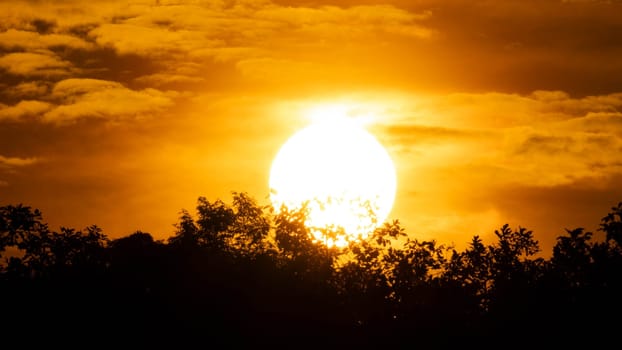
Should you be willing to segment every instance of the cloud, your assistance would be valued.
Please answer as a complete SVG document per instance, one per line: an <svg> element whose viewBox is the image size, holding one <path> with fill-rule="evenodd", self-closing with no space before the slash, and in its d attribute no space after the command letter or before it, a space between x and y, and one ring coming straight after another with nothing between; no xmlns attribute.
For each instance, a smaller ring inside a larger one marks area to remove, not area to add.
<svg viewBox="0 0 622 350"><path fill-rule="evenodd" d="M34 116L39 116L48 111L53 107L50 103L34 100L23 100L13 106L5 106L4 108L0 108L0 121L5 120L19 120L25 117Z"/></svg>
<svg viewBox="0 0 622 350"><path fill-rule="evenodd" d="M115 3L118 9L107 17L99 18L85 33L86 41L94 43L97 48L112 49L118 55L124 56L137 55L149 60L156 69L133 79L143 86L160 87L165 86L177 89L196 89L203 78L211 85L227 85L231 77L214 79L215 70L222 70L222 64L229 64L239 70L244 78L250 78L252 83L258 81L283 83L309 78L308 67L316 67L312 72L321 72L323 76L335 79L343 72L351 72L352 66L342 63L334 67L334 60L327 62L325 57L314 52L331 52L342 57L340 61L345 62L352 52L342 50L346 41L348 50L353 47L363 50L368 43L383 37L382 41L392 37L414 40L424 40L432 35L432 31L421 24L430 16L429 12L415 13L388 5L343 7L329 6L285 6L266 1L252 3L243 1L226 2L163 3L159 6L134 5L129 8L121 3ZM179 63L194 68L183 71L178 70ZM286 75L280 73L283 67L291 77L283 79ZM58 31L64 27L60 23Z"/></svg>
<svg viewBox="0 0 622 350"><path fill-rule="evenodd" d="M367 5L365 6L339 7L335 6L309 7L302 7L268 6L256 12L256 18L281 24L280 28L286 26L302 33L309 33L326 37L332 36L343 37L353 37L376 32L405 35L420 38L429 38L434 31L418 23L432 16L430 11L419 14L400 9L390 5Z"/></svg>
<svg viewBox="0 0 622 350"><path fill-rule="evenodd" d="M92 30L89 35L100 45L112 46L120 53L135 53L157 57L172 53L191 53L201 49L204 54L211 52L222 56L223 51L209 51L210 48L228 50L235 53L250 52L252 48L263 49L268 45L274 48L287 43L296 42L300 45L305 42L332 41L336 39L364 37L377 33L384 33L422 38L430 36L431 31L417 23L430 15L419 15L387 5L379 6L362 6L343 8L334 6L318 7L297 7L281 6L268 2L256 6L224 6L210 3L159 7L153 7L135 16L128 17L116 23L105 23Z"/></svg>
<svg viewBox="0 0 622 350"><path fill-rule="evenodd" d="M569 117L576 116L583 116L588 113L617 112L622 106L622 93L615 93L604 95L588 96L580 98L571 98L567 93L559 91L536 91L529 96L537 105L538 111L545 113L556 114L562 114Z"/></svg>
<svg viewBox="0 0 622 350"><path fill-rule="evenodd" d="M51 93L48 97L54 103L35 100L23 100L12 106L0 105L0 120L20 120L27 117L36 116L41 120L48 122L61 123L66 123L86 118L97 118L112 121L117 121L130 118L136 118L158 113L172 106L177 93L171 92L165 92L151 88L139 90L132 90L117 82L95 79L86 79L73 78L60 81L54 85Z"/></svg>
<svg viewBox="0 0 622 350"><path fill-rule="evenodd" d="M315 72L321 71L327 77L334 77L337 72L350 70L345 63L352 53L351 48L364 51L369 42L384 42L391 38L404 38L408 40L425 40L434 32L423 24L431 15L430 11L412 12L392 5L336 6L284 5L269 1L250 2L246 1L219 2L201 1L183 2L169 1L128 3L124 1L94 1L85 3L74 0L59 2L19 2L11 6L0 3L0 48L8 53L0 59L0 68L13 75L45 77L55 81L60 77L95 77L106 80L115 80L126 84L134 81L146 87L172 87L179 90L196 88L205 79L212 84L225 84L230 78L210 79L218 65L229 64L231 69L239 68L244 77L264 81L282 77L277 66L259 67L261 63L285 65L289 74L297 74L298 79L307 77L306 68L313 65ZM111 49L119 57L142 57L149 63L144 67L115 65L116 61L105 56ZM325 57L314 52L330 52L341 57L341 67L329 67ZM180 64L186 65L184 70L179 69ZM127 73L141 71L133 76Z"/></svg>
<svg viewBox="0 0 622 350"><path fill-rule="evenodd" d="M204 83L207 81L205 78L198 76L192 76L180 74L156 73L142 76L135 79L136 82L150 86L160 87L161 86L167 86L173 84L193 84Z"/></svg>
<svg viewBox="0 0 622 350"><path fill-rule="evenodd" d="M156 26L144 26L129 24L116 24L108 23L100 26L90 32L90 34L96 41L99 45L113 47L119 54L132 54L145 55L157 58L168 58L172 54L189 52L196 49L215 46L219 43L219 40L210 38L200 31L192 30L176 30L174 31Z"/></svg>
<svg viewBox="0 0 622 350"><path fill-rule="evenodd" d="M26 52L10 53L0 57L0 67L9 73L14 75L29 76L42 76L46 77L55 76L67 76L73 68L71 62L62 59L52 52L43 50L36 52Z"/></svg>
<svg viewBox="0 0 622 350"><path fill-rule="evenodd" d="M512 182L523 185L547 187L571 184L583 179L591 179L595 181L601 181L616 175L622 172L621 160L618 155L622 149L622 138L605 133L590 133L579 130L570 130L563 132L548 133L540 131L534 131L525 135L514 135L515 142L511 143L505 153L506 159L503 164L507 172L514 175Z"/></svg>
<svg viewBox="0 0 622 350"><path fill-rule="evenodd" d="M174 85L181 90L186 80L190 90L197 87L192 78L198 73L208 75L213 63L227 63L239 68L256 84L257 78L289 84L290 79L279 79L278 71L249 73L249 63L267 61L318 65L334 80L325 80L325 85L333 86L335 81L353 81L356 77L358 83L460 91L517 91L524 94L538 88L559 89L573 93L600 94L618 90L622 66L618 59L622 45L620 13L622 8L621 2L564 3L557 1L451 1L429 0L417 1L391 0L379 5L354 5L357 1L340 2L341 6L333 6L330 1L141 1L137 2L96 0L92 1L65 0L60 2L22 1L0 3L0 45L8 50L33 52L44 49L53 50L60 60L81 68L103 51L112 50L119 56L139 55L153 65L149 71L128 77L128 69L104 62L96 68L106 72L94 77L128 83L139 76L151 76L140 84ZM182 61L195 63L203 67L192 73L173 72L175 64ZM62 47L89 52L83 62L64 51ZM542 17L541 13L556 13L553 17ZM297 78L309 79L304 73ZM300 70L289 71L302 74Z"/></svg>
<svg viewBox="0 0 622 350"><path fill-rule="evenodd" d="M416 121L421 124L431 126L449 126L462 128L499 129L526 126L531 126L561 121L585 116L590 113L596 113L617 112L622 106L622 94L616 93L573 98L568 93L560 91L537 91L525 94L493 92L489 93L453 93L440 95L429 95L413 96L416 103L416 108L411 108L408 112L410 121Z"/></svg>
<svg viewBox="0 0 622 350"><path fill-rule="evenodd" d="M172 106L175 93L162 91L150 88L139 90L132 90L117 82L92 79L68 79L56 83L51 95L60 100L60 104L43 115L43 120L58 123L65 123L84 118L96 118L111 121L142 117L160 112L165 109Z"/></svg>
<svg viewBox="0 0 622 350"><path fill-rule="evenodd" d="M409 117L394 122L388 121L383 131L390 136L388 143L396 146L399 151L401 161L431 172L443 168L471 175L462 175L463 181L472 181L482 186L494 184L520 184L526 186L556 186L569 184L586 178L597 179L611 178L622 171L622 113L616 111L622 106L622 94L612 94L574 98L562 91L538 91L527 95L495 93L475 94L419 95L405 112Z"/></svg>
<svg viewBox="0 0 622 350"><path fill-rule="evenodd" d="M30 51L42 49L46 49L58 47L66 47L74 49L82 49L84 50L93 48L92 44L74 36L63 34L40 34L36 32L11 29L7 30L7 31L0 33L0 48L16 50L14 49L21 49Z"/></svg>
<svg viewBox="0 0 622 350"><path fill-rule="evenodd" d="M40 81L31 81L27 82L20 83L5 91L9 95L16 97L23 97L42 96L47 94L49 90L49 87L47 83Z"/></svg>
<svg viewBox="0 0 622 350"><path fill-rule="evenodd" d="M622 137L622 112L589 112L584 116L567 120L559 124L560 128L575 130L581 130L587 133L601 134L602 133L610 133Z"/></svg>
<svg viewBox="0 0 622 350"><path fill-rule="evenodd" d="M149 8L151 4L129 4L125 1L118 1L96 0L85 2L78 0L63 0L54 2L30 1L13 1L0 3L0 29L16 29L28 31L48 32L53 31L58 33L82 26L101 23L106 20L110 21L117 16L131 15L139 9Z"/></svg>
<svg viewBox="0 0 622 350"><path fill-rule="evenodd" d="M619 93L574 97L566 91L543 91L521 94L493 93L407 94L393 107L397 112L378 116L378 125L375 129L389 150L398 170L398 194L393 216L399 218L408 227L413 227L423 232L410 232L417 237L440 239L466 244L470 235L479 234L486 239L494 240L490 233L503 224L524 225L534 230L546 253L550 252L557 234L563 234L563 228L585 227L594 228L609 205L615 204L621 193L620 180L622 176L622 117Z"/></svg>
<svg viewBox="0 0 622 350"><path fill-rule="evenodd" d="M436 144L453 140L480 139L488 133L480 130L475 130L459 129L450 127L430 126L411 124L407 125L389 125L384 127L382 131L389 134L400 143L419 144L428 143Z"/></svg>
<svg viewBox="0 0 622 350"><path fill-rule="evenodd" d="M123 85L119 82L96 79L78 78L73 78L60 81L56 83L52 91L52 95L58 98L66 99L70 99L76 96L80 96L89 93L111 89L122 89Z"/></svg>
<svg viewBox="0 0 622 350"><path fill-rule="evenodd" d="M11 175L15 173L15 168L24 167L39 163L42 159L35 157L16 157L6 156L0 155L0 175ZM5 187L9 186L9 181L4 179L0 178L0 187Z"/></svg>
<svg viewBox="0 0 622 350"><path fill-rule="evenodd" d="M0 169L4 169L9 168L26 166L34 164L40 161L38 158L28 158L12 157L8 157L0 155Z"/></svg>

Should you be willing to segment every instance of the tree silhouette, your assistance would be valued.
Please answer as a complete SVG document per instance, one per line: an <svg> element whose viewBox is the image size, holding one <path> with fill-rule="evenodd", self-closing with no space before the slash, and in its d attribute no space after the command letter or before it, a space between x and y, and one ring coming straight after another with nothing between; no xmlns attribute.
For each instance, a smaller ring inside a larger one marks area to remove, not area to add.
<svg viewBox="0 0 622 350"><path fill-rule="evenodd" d="M10 334L27 329L50 341L67 330L94 340L103 337L112 343L128 339L139 347L202 342L211 345L293 347L303 340L307 346L346 345L350 347L432 345L482 346L484 338L500 346L515 338L525 342L546 341L555 346L573 345L575 341L601 339L598 334L613 334L619 326L622 307L622 252L620 241L622 202L601 220L602 241L582 228L567 230L558 238L549 258L537 257L540 248L532 232L520 226L516 231L505 225L495 232L495 241L487 243L475 235L464 250L410 237L398 221L383 224L366 239L350 241L347 247L331 247L317 241L316 237L335 237L346 233L339 227L308 228L305 207L294 210L262 207L246 193L232 192L232 204L199 196L195 214L182 209L172 237L156 241L151 234L140 231L112 240L96 225L80 230L62 227L57 231L50 230L38 210L22 205L0 206L0 300L4 301L2 329Z"/></svg>
<svg viewBox="0 0 622 350"><path fill-rule="evenodd" d="M488 310L490 299L490 295L493 285L494 278L493 271L493 258L490 250L484 244L480 237L476 235L473 238L468 247L465 251L461 252L453 250L450 258L445 265L444 277L449 285L453 285L459 288L471 298L473 303L477 304L481 310Z"/></svg>
<svg viewBox="0 0 622 350"><path fill-rule="evenodd" d="M611 212L606 215L601 221L600 230L605 232L607 242L611 241L615 243L618 249L622 249L622 201L616 206L611 208Z"/></svg>

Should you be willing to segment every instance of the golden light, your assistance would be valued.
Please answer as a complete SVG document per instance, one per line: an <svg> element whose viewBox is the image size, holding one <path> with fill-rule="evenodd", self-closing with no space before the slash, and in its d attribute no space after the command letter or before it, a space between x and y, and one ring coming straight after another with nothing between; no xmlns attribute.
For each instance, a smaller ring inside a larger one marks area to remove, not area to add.
<svg viewBox="0 0 622 350"><path fill-rule="evenodd" d="M347 108L340 106L313 109L310 116L314 123L293 135L280 149L272 164L269 183L271 191L271 201L277 210L283 205L291 209L298 209L307 202L307 225L317 241L321 241L330 246L345 246L350 241L364 238L385 220L392 208L396 190L396 176L394 164L383 146L357 122L347 116ZM335 237L326 237L321 230L327 228L342 228L344 233Z"/></svg>

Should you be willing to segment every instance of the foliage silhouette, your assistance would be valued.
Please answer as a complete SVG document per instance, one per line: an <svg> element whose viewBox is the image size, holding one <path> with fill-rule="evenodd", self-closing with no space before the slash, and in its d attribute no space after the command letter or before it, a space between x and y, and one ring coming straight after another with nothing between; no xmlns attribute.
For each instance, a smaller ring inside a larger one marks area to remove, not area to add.
<svg viewBox="0 0 622 350"><path fill-rule="evenodd" d="M173 235L166 241L155 241L151 234L139 231L111 241L96 225L80 230L62 227L55 232L44 223L40 211L20 204L0 207L0 297L3 302L3 330L8 334L28 333L48 336L47 342L70 329L74 340L79 336L151 346L197 342L245 347L268 344L273 347L314 346L366 346L482 345L482 339L521 339L526 342L544 339L558 344L574 344L579 340L599 339L597 335L618 330L622 313L622 202L601 220L602 240L594 240L594 234L581 228L571 229L558 237L550 258L535 257L540 248L531 231L521 227L515 230L505 225L495 232L496 241L487 243L475 235L463 252L431 241L411 239L397 220L377 228L368 239L350 242L346 248L331 247L315 242L305 223L305 210L263 207L245 193L233 193L232 205L199 197L195 214L182 209ZM327 237L340 234L339 228L326 228L321 233Z"/></svg>

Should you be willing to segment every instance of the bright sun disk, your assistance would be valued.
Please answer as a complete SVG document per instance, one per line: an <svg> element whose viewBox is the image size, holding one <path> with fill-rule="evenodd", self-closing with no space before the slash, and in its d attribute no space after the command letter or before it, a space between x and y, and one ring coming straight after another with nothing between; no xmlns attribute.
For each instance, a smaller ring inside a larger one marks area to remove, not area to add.
<svg viewBox="0 0 622 350"><path fill-rule="evenodd" d="M272 164L269 183L272 203L277 210L283 205L291 209L299 209L306 201L308 211L306 224L315 239L331 246L343 247L350 241L366 237L386 219L393 205L396 188L396 176L393 162L384 148L375 138L360 125L346 116L346 109L337 108L317 109L313 118L314 123L293 135L280 149ZM323 237L321 229L328 227L340 227L346 234L333 238Z"/></svg>

